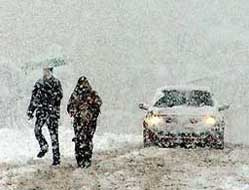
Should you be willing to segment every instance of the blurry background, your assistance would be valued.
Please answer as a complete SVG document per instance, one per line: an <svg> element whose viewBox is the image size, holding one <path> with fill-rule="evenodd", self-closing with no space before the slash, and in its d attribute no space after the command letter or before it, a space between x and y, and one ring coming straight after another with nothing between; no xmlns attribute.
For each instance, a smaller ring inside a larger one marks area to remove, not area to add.
<svg viewBox="0 0 249 190"><path fill-rule="evenodd" d="M138 109L137 105L142 102L150 102L157 87L169 84L187 84L206 85L211 87L221 104L231 103L231 109L226 112L228 123L226 133L226 141L231 142L249 144L249 128L248 124L249 108L249 76L249 0L190 0L186 1L138 0L66 0L62 1L56 0L14 0L10 1L0 0L0 79L1 83L0 98L0 128L6 128L23 129L33 127L26 119L26 111L35 81L42 76L42 69L38 66L33 66L40 61L52 57L63 57L67 64L55 69L55 74L62 82L64 93L61 124L63 130L71 127L70 120L65 111L65 107L78 78L82 75L87 76L93 86L99 93L104 103L97 133L100 135L106 132L110 132L118 134L141 134L142 130L141 124L144 113Z"/></svg>

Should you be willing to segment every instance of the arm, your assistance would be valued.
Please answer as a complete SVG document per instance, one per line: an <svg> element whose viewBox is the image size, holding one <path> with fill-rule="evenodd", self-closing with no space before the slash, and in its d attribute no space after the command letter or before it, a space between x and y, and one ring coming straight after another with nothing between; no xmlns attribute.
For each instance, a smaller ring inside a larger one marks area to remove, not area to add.
<svg viewBox="0 0 249 190"><path fill-rule="evenodd" d="M57 101L60 106L61 99L63 98L63 91L60 81L58 81L57 91L56 98L56 103Z"/></svg>
<svg viewBox="0 0 249 190"><path fill-rule="evenodd" d="M63 91L60 81L58 83L58 93L57 96L59 100L60 98L60 101L63 97Z"/></svg>
<svg viewBox="0 0 249 190"><path fill-rule="evenodd" d="M103 103L101 98L100 97L95 90L92 95L92 98L91 99L93 100L91 104L91 108L94 113L96 113L96 116L98 116L100 112L100 108L102 104Z"/></svg>
<svg viewBox="0 0 249 190"><path fill-rule="evenodd" d="M72 117L75 115L76 111L76 106L77 98L75 93L74 91L70 97L69 101L67 105L67 111L71 118Z"/></svg>
<svg viewBox="0 0 249 190"><path fill-rule="evenodd" d="M60 106L61 102L61 100L63 97L63 92L61 84L59 80L57 81L56 81L55 85L56 83L56 85L53 90L52 97L51 97L53 101L52 100L52 105L59 106Z"/></svg>
<svg viewBox="0 0 249 190"><path fill-rule="evenodd" d="M35 85L34 84L34 89L33 89L31 98L30 103L28 107L27 114L30 119L34 118L33 117L33 114L34 112L37 108L40 102L39 95L38 97L40 86L40 85L37 81Z"/></svg>
<svg viewBox="0 0 249 190"><path fill-rule="evenodd" d="M102 100L98 94L96 92L95 100L94 104L96 105L94 106L100 109L101 106L103 102L102 101Z"/></svg>

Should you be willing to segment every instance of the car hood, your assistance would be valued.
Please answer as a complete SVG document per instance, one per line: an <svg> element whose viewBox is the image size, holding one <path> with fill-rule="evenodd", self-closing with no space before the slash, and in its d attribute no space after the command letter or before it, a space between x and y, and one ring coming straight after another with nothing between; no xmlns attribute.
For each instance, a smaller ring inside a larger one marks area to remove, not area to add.
<svg viewBox="0 0 249 190"><path fill-rule="evenodd" d="M153 111L153 113L155 113L159 115L180 115L178 116L185 115L197 115L201 116L206 115L216 115L218 111L217 111L216 107L206 106L200 107L182 106L174 106L176 107L168 108L161 108L153 107L148 110Z"/></svg>

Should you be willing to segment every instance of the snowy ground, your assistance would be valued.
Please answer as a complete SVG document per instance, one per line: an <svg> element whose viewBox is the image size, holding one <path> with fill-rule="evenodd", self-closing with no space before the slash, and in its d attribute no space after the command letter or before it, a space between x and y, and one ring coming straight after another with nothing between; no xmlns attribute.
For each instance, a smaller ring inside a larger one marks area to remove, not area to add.
<svg viewBox="0 0 249 190"><path fill-rule="evenodd" d="M95 140L96 144L95 148L93 166L84 170L76 168L75 161L73 157L73 145L64 140L61 145L61 151L63 155L62 164L59 168L53 168L50 166L51 162L51 154L49 154L42 160L35 159L37 148L36 141L32 138L32 131L9 131L9 129L2 129L0 134L5 136L1 136L0 146L1 152L7 154L1 154L0 171L0 190L27 190L58 189L62 190L113 189L144 189L166 189L195 190L199 189L232 190L249 190L249 147L228 144L224 150L196 149L192 150L177 148L178 149L142 148L140 136L125 136L110 134L103 136L96 136ZM69 129L61 137L69 140L72 134ZM11 134L11 138L7 136L7 134ZM7 139L4 143L3 138ZM22 139L26 136L26 140Z"/></svg>
<svg viewBox="0 0 249 190"><path fill-rule="evenodd" d="M19 164L23 164L28 162L35 157L39 150L38 142L36 141L34 133L33 128L15 129L4 128L0 130L0 162L15 162ZM111 150L117 150L121 148L124 149L124 147L133 147L140 146L142 142L142 135L117 134L111 133L104 133L99 136L98 128L93 140L94 142L94 150L100 152ZM74 136L73 129L71 128L59 127L59 134L60 150L62 157L66 157L66 158L74 156L74 145L72 141L71 141ZM49 144L51 142L48 133L47 127L45 125L43 128L43 132ZM51 152L49 152L47 157L52 158Z"/></svg>

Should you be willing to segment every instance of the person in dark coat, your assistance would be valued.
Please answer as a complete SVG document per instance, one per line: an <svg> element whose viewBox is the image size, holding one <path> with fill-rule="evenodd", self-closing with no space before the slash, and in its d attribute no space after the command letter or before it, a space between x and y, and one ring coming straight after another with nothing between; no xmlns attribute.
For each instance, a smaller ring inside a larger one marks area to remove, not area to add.
<svg viewBox="0 0 249 190"><path fill-rule="evenodd" d="M58 121L60 117L60 108L61 100L63 96L63 92L60 81L53 76L53 67L45 66L43 70L44 75L42 79L40 79L35 83L27 113L30 120L34 117L34 111L36 116L35 129L35 135L40 147L40 151L36 157L41 158L48 152L48 144L42 132L42 128L45 123L48 127L52 143L53 161L52 165L60 165L60 153L59 149L58 130Z"/></svg>
<svg viewBox="0 0 249 190"><path fill-rule="evenodd" d="M91 166L91 162L93 149L93 144L92 140L95 132L96 131L97 119L99 115L102 102L101 98L98 96L97 92L93 90L86 77L83 76L79 78L78 82L69 100L67 107L67 111L70 116L74 118L74 122L73 125L75 134L75 138L73 138L75 145L75 155L78 166L84 168Z"/></svg>

